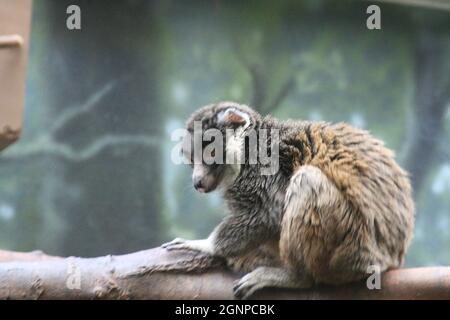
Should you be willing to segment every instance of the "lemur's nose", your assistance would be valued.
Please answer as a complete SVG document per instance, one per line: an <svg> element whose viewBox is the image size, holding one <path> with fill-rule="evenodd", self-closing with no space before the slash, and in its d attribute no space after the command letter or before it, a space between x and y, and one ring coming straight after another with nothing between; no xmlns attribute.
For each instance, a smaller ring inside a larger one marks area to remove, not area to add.
<svg viewBox="0 0 450 320"><path fill-rule="evenodd" d="M203 193L204 191L205 193L205 189L204 187L201 179L197 179L199 180L194 181L194 188L198 191Z"/></svg>
<svg viewBox="0 0 450 320"><path fill-rule="evenodd" d="M194 183L194 186L196 189L201 188L203 187L201 179L198 180L197 179Z"/></svg>

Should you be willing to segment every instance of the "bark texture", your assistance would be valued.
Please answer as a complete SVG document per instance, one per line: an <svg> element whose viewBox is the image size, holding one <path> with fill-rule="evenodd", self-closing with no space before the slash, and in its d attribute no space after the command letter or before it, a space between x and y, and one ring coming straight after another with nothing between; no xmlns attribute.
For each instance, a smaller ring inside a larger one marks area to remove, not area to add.
<svg viewBox="0 0 450 320"><path fill-rule="evenodd" d="M65 258L51 257L38 253L24 254L0 252L4 262L8 257L14 260L0 263L0 299L233 299L232 284L240 276L225 270L221 265L221 261L204 255L187 252L169 252L160 248L156 248L120 256L107 256L96 258ZM381 290L369 290L364 282L338 287L319 287L309 290L290 290L266 289L256 294L254 298L273 299L450 299L450 267L433 267L429 268L403 269L390 271L382 275ZM197 264L209 269L200 273L193 272L179 273L176 269L184 269L194 258ZM173 270L168 272L158 271L160 265L170 266ZM25 255L30 255L29 259L24 259ZM16 262L17 256L21 260Z"/></svg>

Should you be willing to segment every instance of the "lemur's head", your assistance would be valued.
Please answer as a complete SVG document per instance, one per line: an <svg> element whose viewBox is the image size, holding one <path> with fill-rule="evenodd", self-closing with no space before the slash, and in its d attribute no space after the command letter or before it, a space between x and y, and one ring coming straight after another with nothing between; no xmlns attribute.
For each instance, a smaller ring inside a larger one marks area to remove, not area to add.
<svg viewBox="0 0 450 320"><path fill-rule="evenodd" d="M183 142L182 153L188 160L193 169L192 178L193 184L197 191L205 193L213 191L219 186L225 188L231 185L239 174L244 153L245 137L247 131L256 127L260 119L260 115L247 106L232 102L219 102L219 103L208 105L199 109L191 115L186 124L186 128L188 132Z"/></svg>

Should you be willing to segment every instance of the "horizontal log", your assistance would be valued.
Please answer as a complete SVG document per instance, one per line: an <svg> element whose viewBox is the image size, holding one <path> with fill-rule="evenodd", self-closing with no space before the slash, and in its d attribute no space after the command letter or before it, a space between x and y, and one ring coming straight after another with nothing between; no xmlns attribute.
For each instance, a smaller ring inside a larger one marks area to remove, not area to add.
<svg viewBox="0 0 450 320"><path fill-rule="evenodd" d="M210 257L189 252L169 252L161 248L156 248L130 254L95 258L50 258L40 259L34 254L35 261L31 258L26 261L10 261L0 263L0 299L233 299L232 282L240 277L218 266ZM450 299L450 267L431 267L393 270L381 275L381 289L369 290L364 282L335 287L320 286L307 290L293 290L265 289L254 295L255 299ZM183 268L193 259L203 261L205 267L210 266L209 270L199 273L194 272L180 273L175 271L165 272L157 271L160 264ZM18 255L11 253L10 258ZM18 254L22 259L24 254Z"/></svg>

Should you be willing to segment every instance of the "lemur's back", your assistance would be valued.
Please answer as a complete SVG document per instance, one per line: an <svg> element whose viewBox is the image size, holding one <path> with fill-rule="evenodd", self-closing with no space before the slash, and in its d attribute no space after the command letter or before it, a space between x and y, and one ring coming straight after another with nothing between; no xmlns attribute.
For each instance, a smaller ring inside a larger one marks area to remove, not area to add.
<svg viewBox="0 0 450 320"><path fill-rule="evenodd" d="M407 174L395 162L393 152L383 146L382 142L374 138L366 131L356 128L344 123L332 124L320 122L297 122L293 121L281 124L283 131L280 146L280 152L292 159L294 164L291 169L293 174L303 166L311 165L320 169L337 188L345 200L349 214L340 221L336 221L338 229L347 230L355 239L359 237L365 248L358 248L370 250L373 256L373 264L380 264L382 268L387 268L400 266L403 260L406 248L411 240L414 222L414 205L412 200L410 183Z"/></svg>

